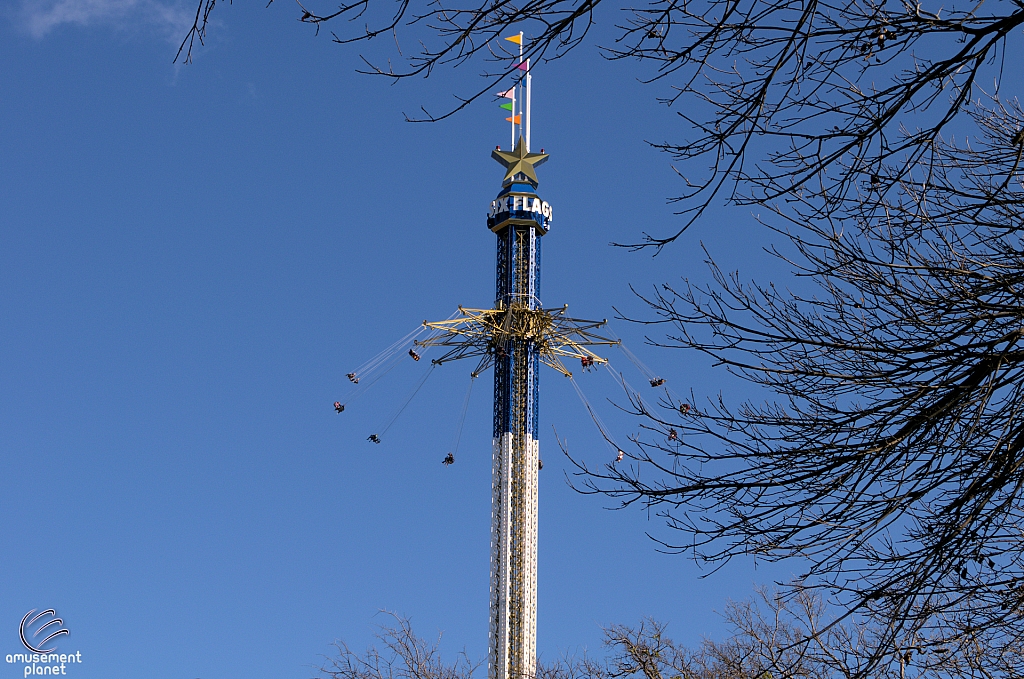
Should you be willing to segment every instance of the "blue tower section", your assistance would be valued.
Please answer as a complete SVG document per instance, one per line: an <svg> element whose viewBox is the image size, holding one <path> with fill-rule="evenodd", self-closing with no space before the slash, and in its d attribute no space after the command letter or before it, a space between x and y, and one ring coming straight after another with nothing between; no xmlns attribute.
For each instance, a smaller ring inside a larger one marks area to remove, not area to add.
<svg viewBox="0 0 1024 679"><path fill-rule="evenodd" d="M541 236L546 233L549 220L542 212L534 213L521 207L535 202L544 205L530 184L511 184L501 191L495 201L508 210L488 219L488 225L497 234L495 309L542 309L539 297L541 272ZM507 340L495 357L494 437L499 438L503 433L520 431L527 432L536 440L538 434L536 412L539 384L538 380L539 356L535 340L515 338ZM520 429L514 428L516 412L527 418ZM528 387L524 392L514 387L521 381ZM524 394L527 398L526 402L517 402Z"/></svg>
<svg viewBox="0 0 1024 679"><path fill-rule="evenodd" d="M504 312L502 321L509 329L493 347L494 368L492 514L491 625L489 637L489 679L520 679L536 677L537 536L538 472L539 468L538 421L540 351L545 329L528 327L544 316L539 296L541 240L551 226L552 208L537 195L534 182L524 173L508 178L491 206L487 224L497 236L495 309Z"/></svg>

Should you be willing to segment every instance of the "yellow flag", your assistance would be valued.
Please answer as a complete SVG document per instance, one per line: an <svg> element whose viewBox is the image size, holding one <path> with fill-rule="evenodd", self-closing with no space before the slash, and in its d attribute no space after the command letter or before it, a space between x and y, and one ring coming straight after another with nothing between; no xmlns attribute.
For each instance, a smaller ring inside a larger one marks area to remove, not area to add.
<svg viewBox="0 0 1024 679"><path fill-rule="evenodd" d="M504 38L506 40L514 43L518 45L522 45L522 40L521 33L513 36Z"/></svg>

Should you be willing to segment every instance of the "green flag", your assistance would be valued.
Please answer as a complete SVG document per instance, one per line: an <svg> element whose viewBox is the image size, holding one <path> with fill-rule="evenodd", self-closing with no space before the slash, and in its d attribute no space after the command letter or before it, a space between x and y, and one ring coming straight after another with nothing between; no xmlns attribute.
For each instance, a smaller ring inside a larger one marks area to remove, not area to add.
<svg viewBox="0 0 1024 679"><path fill-rule="evenodd" d="M500 104L500 107L507 110L512 111L513 109L513 105L510 101L509 103L504 103Z"/></svg>

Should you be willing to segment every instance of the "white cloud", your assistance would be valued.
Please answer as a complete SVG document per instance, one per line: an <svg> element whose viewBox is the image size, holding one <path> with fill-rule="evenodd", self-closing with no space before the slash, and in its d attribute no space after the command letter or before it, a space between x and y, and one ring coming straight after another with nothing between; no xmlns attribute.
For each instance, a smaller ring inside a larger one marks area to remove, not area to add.
<svg viewBox="0 0 1024 679"><path fill-rule="evenodd" d="M23 0L22 11L25 27L35 38L40 38L62 24L74 24L82 26L101 24L113 25L120 28L143 27L155 28L171 37L177 36L180 40L191 24L194 8L190 13L180 0Z"/></svg>

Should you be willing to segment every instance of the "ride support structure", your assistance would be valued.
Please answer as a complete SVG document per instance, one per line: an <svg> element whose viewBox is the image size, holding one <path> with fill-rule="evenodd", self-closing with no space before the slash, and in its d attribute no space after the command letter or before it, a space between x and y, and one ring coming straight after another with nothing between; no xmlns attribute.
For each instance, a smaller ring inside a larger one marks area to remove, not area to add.
<svg viewBox="0 0 1024 679"><path fill-rule="evenodd" d="M430 362L434 365L467 358L478 358L471 382L490 366L494 371L492 462L492 511L488 679L536 679L538 505L540 365L544 364L572 379L563 359L578 360L584 369L608 363L588 347L621 344L593 332L607 321L588 321L567 317L567 308L543 308L540 298L541 239L552 229L553 207L537 195L538 180L535 168L548 160L548 154L530 152L532 88L529 59L523 59L523 33L505 39L519 45L519 58L512 66L512 72L521 74L513 88L496 96L512 101L500 106L510 112L513 148L503 152L500 146L490 155L506 168L501 188L490 206L486 224L496 237L495 299L492 309L462 308L448 320L423 323L427 336L412 343L422 351L410 353L416 361L427 348L442 348L444 353ZM443 463L452 465L455 456L450 452Z"/></svg>
<svg viewBox="0 0 1024 679"><path fill-rule="evenodd" d="M528 327L520 327L520 332L509 334L494 358L494 369L492 502L491 609L489 637L490 678L536 677L536 637L539 432L538 422L540 354L536 334ZM538 318L540 271L540 225L531 217L515 221L512 208L505 219L492 218L497 239L495 308L507 310L505 317L509 325L530 326ZM523 204L540 199L530 196L529 184L511 184L498 199Z"/></svg>
<svg viewBox="0 0 1024 679"><path fill-rule="evenodd" d="M490 208L486 224L497 238L494 306L490 309L460 309L456 318L423 324L433 332L415 344L422 347L447 347L447 352L432 361L436 364L466 358L479 358L473 378L489 367L494 368L492 500L489 655L488 679L536 679L538 503L539 439L539 370L542 363L571 378L563 359L575 359L585 366L608 363L587 347L598 345L616 345L620 342L593 333L606 322L588 321L566 317L566 307L544 309L539 298L541 241L551 228L554 210L538 196L535 167L548 159L547 153L529 153L527 140L520 135L512 152L496 150L491 155L507 169L501 188Z"/></svg>
<svg viewBox="0 0 1024 679"><path fill-rule="evenodd" d="M377 444L438 365L462 359L477 358L451 448L442 461L446 467L454 464L473 384L486 369L494 368L492 459L492 510L488 679L536 679L538 502L540 369L544 364L569 379L618 464L627 456L615 443L563 360L578 361L584 373L603 366L636 400L641 397L608 362L589 348L597 346L618 346L656 389L666 381L645 367L617 338L596 334L607 322L570 318L565 307L544 308L540 300L541 242L553 226L553 207L536 193L539 183L535 168L548 160L548 154L530 152L532 88L529 59L523 59L523 33L505 39L520 45L519 56L511 71L524 73L512 88L496 96L510 101L499 106L511 113L512 149L504 152L500 146L490 154L506 169L501 188L490 206L486 224L496 237L495 298L491 309L461 307L445 321L423 321L423 326L402 338L346 377L354 386L349 399L333 403L337 413L391 371L407 348L412 361L419 362L429 349L440 348L442 355L434 359L410 395L367 440ZM691 408L666 390L666 398L679 403L679 412L685 416ZM669 429L669 441L678 441L677 431Z"/></svg>

